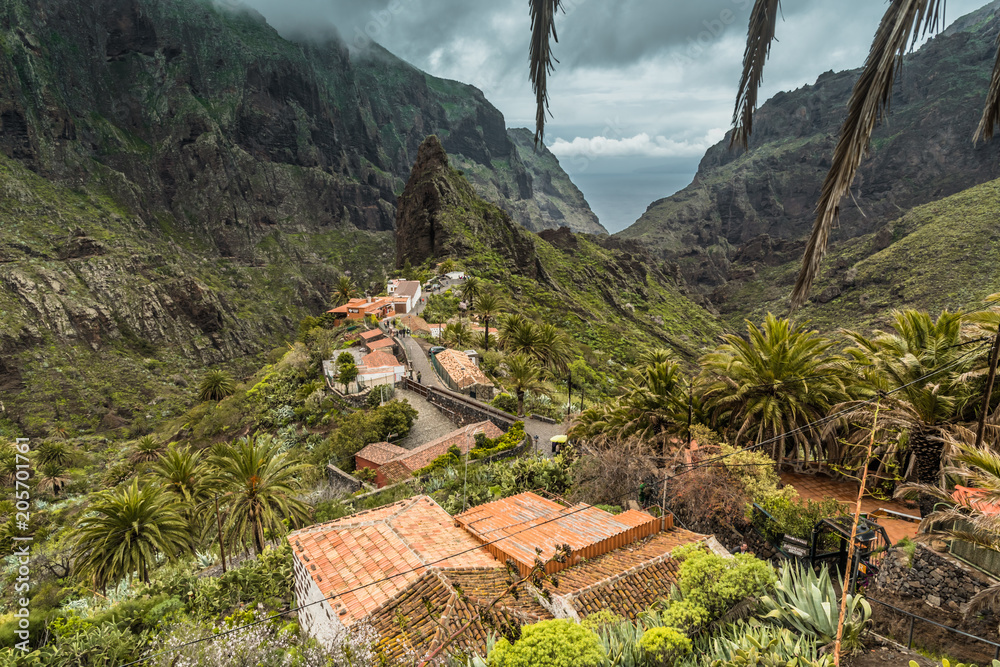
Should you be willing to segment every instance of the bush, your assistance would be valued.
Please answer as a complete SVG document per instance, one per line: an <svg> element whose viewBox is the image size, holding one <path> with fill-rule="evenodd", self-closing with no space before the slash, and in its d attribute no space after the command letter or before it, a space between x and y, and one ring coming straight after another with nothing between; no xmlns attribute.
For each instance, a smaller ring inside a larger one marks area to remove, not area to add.
<svg viewBox="0 0 1000 667"><path fill-rule="evenodd" d="M602 610L588 616L580 623L582 627L595 632L606 626L615 625L625 622L625 618L608 610Z"/></svg>
<svg viewBox="0 0 1000 667"><path fill-rule="evenodd" d="M734 605L752 596L763 594L773 586L777 576L770 565L748 554L738 554L732 559L724 558L698 545L689 545L675 550L672 555L681 562L678 587L683 599L706 610L710 621L718 618Z"/></svg>
<svg viewBox="0 0 1000 667"><path fill-rule="evenodd" d="M841 516L847 512L847 506L834 498L827 498L821 501L804 500L786 495L775 495L758 503L773 517L773 521L768 521L763 530L775 541L779 541L781 535L788 535L804 539L810 539L815 525L824 518ZM832 535L829 539L836 539Z"/></svg>
<svg viewBox="0 0 1000 667"><path fill-rule="evenodd" d="M604 664L606 659L605 653L599 638L592 632L571 621L565 620L549 620L522 627L521 638L513 645L506 639L501 639L495 646L488 658L489 667L535 667L541 665L548 667L598 667Z"/></svg>
<svg viewBox="0 0 1000 667"><path fill-rule="evenodd" d="M693 634L708 623L710 619L708 610L690 600L685 599L673 602L660 616L660 621L666 626L676 628L689 635Z"/></svg>
<svg viewBox="0 0 1000 667"><path fill-rule="evenodd" d="M462 463L462 454L460 448L453 444L446 453L436 458L428 465L412 473L416 477L420 477L427 475L436 471L456 466Z"/></svg>
<svg viewBox="0 0 1000 667"><path fill-rule="evenodd" d="M394 386L390 384L385 384L373 387L366 400L367 407L372 408L376 408L380 406L383 401L388 402L392 401L394 396L395 390Z"/></svg>
<svg viewBox="0 0 1000 667"><path fill-rule="evenodd" d="M519 446L524 442L526 435L523 421L519 421L514 423L508 431L500 437L494 440L484 437L480 434L476 436L476 445L470 453L470 458L475 460L492 456Z"/></svg>
<svg viewBox="0 0 1000 667"><path fill-rule="evenodd" d="M516 414L518 406L516 397L506 393L500 393L489 403L494 407L510 414Z"/></svg>
<svg viewBox="0 0 1000 667"><path fill-rule="evenodd" d="M670 664L679 657L692 651L692 641L680 631L671 627L658 627L646 630L640 641L640 646L648 661L654 665L665 665Z"/></svg>

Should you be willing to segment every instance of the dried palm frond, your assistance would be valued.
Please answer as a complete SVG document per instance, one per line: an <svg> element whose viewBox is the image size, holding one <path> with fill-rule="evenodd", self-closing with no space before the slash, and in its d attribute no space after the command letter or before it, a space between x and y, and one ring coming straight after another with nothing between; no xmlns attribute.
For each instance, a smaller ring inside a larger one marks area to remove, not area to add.
<svg viewBox="0 0 1000 667"><path fill-rule="evenodd" d="M977 143L979 139L988 140L993 137L995 128L1000 122L1000 35L998 35L997 45L998 49L984 110L973 141Z"/></svg>
<svg viewBox="0 0 1000 667"><path fill-rule="evenodd" d="M869 151L871 135L875 127L888 110L895 76L902 62L903 55L910 49L921 35L937 29L944 0L892 0L878 28L862 73L853 89L847 118L842 126L831 169L826 177L817 209L817 218L803 258L799 276L792 295L792 307L796 308L804 303L827 250L830 232L838 217L840 201L849 191L861 162Z"/></svg>
<svg viewBox="0 0 1000 667"><path fill-rule="evenodd" d="M532 35L529 54L530 66L530 78L536 97L536 123L535 144L536 148L542 142L546 117L549 107L547 84L547 75L554 70L554 62L559 62L552 55L550 38L558 43L554 17L561 6L561 0L529 0L530 4Z"/></svg>
<svg viewBox="0 0 1000 667"><path fill-rule="evenodd" d="M738 146L747 149L752 131L753 115L757 105L758 91L763 75L763 71L774 37L777 16L781 0L756 0L750 18L747 42L743 63L743 71L739 86L733 120L734 128L729 147Z"/></svg>

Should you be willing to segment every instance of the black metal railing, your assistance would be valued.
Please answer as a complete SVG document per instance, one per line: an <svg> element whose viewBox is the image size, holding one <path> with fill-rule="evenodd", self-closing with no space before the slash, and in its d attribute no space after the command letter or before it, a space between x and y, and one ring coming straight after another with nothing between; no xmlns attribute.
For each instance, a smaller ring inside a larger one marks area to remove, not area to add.
<svg viewBox="0 0 1000 667"><path fill-rule="evenodd" d="M907 648L912 649L913 644L914 626L916 621L922 621L969 639L983 643L994 648L994 659L1000 659L1000 643L954 628L912 613L885 602L866 596L867 600L883 606L905 616L909 617L909 622L907 642Z"/></svg>

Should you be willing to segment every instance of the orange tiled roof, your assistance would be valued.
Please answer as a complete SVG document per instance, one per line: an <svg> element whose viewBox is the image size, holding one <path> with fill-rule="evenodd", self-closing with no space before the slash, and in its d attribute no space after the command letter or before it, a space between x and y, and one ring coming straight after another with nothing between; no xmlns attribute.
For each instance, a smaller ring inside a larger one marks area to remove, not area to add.
<svg viewBox="0 0 1000 667"><path fill-rule="evenodd" d="M306 569L342 622L348 627L392 599L427 572L429 565L444 568L496 568L501 566L467 532L455 526L451 517L428 496L418 496L385 507L296 531L288 536L294 555Z"/></svg>
<svg viewBox="0 0 1000 667"><path fill-rule="evenodd" d="M391 366L393 367L402 365L393 354L379 350L368 354L362 357L360 365L366 368L381 368Z"/></svg>
<svg viewBox="0 0 1000 667"><path fill-rule="evenodd" d="M395 345L394 341L390 339L380 339L373 341L367 342L366 345L371 351L375 351L391 347Z"/></svg>
<svg viewBox="0 0 1000 667"><path fill-rule="evenodd" d="M420 657L428 653L446 637L453 634L469 621L473 621L467 630L459 635L450 648L454 651L484 653L491 629L479 619L492 600L500 596L508 586L506 570L492 569L488 570L446 570L427 573L397 597L371 615L370 622L381 638L376 650L393 664L400 663L407 654L417 653ZM494 617L498 622L519 625L552 618L551 614L538 604L522 584L517 601L508 595L493 610ZM462 589L462 598L456 592L455 585Z"/></svg>
<svg viewBox="0 0 1000 667"><path fill-rule="evenodd" d="M447 349L438 353L435 358L451 379L459 388L464 389L473 385L493 386L493 384L466 354L455 350Z"/></svg>
<svg viewBox="0 0 1000 667"><path fill-rule="evenodd" d="M398 457L406 454L407 450L387 442L379 442L367 445L361 451L357 452L355 456L375 464L382 465L389 462Z"/></svg>
<svg viewBox="0 0 1000 667"><path fill-rule="evenodd" d="M990 515L1000 514L1000 502L979 499L987 495L986 490L961 486L956 486L955 490L952 495L953 499L960 504L969 506L985 514Z"/></svg>
<svg viewBox="0 0 1000 667"><path fill-rule="evenodd" d="M383 477L387 485L408 479L417 471L427 466L437 458L447 453L450 447L457 446L464 456L475 446L475 435L482 433L493 440L503 435L503 431L489 420L463 427L438 439L431 441L411 450L405 450L399 455L382 463L379 472Z"/></svg>
<svg viewBox="0 0 1000 667"><path fill-rule="evenodd" d="M378 471L384 481L384 485L389 485L404 481L412 477L414 471L409 468L400 460L392 460L381 466Z"/></svg>
<svg viewBox="0 0 1000 667"><path fill-rule="evenodd" d="M376 339L381 337L385 335L380 329L374 329L372 330L366 331L360 334L360 338L366 341Z"/></svg>

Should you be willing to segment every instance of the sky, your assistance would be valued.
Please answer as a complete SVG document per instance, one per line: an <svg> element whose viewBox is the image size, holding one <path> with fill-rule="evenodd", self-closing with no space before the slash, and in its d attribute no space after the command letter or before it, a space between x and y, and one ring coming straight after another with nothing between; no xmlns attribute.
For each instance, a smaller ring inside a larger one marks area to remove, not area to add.
<svg viewBox="0 0 1000 667"><path fill-rule="evenodd" d="M585 195L606 228L614 233L634 222L649 204L690 184L704 150L721 140L730 125L752 0L562 0L566 12L556 17L559 42L553 51L560 62L549 83L552 116L544 140ZM534 127L534 97L528 81L529 14L526 0L240 0L259 11L287 38L336 29L352 47L365 47L372 39L399 57L432 74L476 85L504 115L509 127ZM785 0L760 99L814 82L821 73L861 67L886 3L869 0ZM987 3L983 0L948 0L946 24Z"/></svg>

